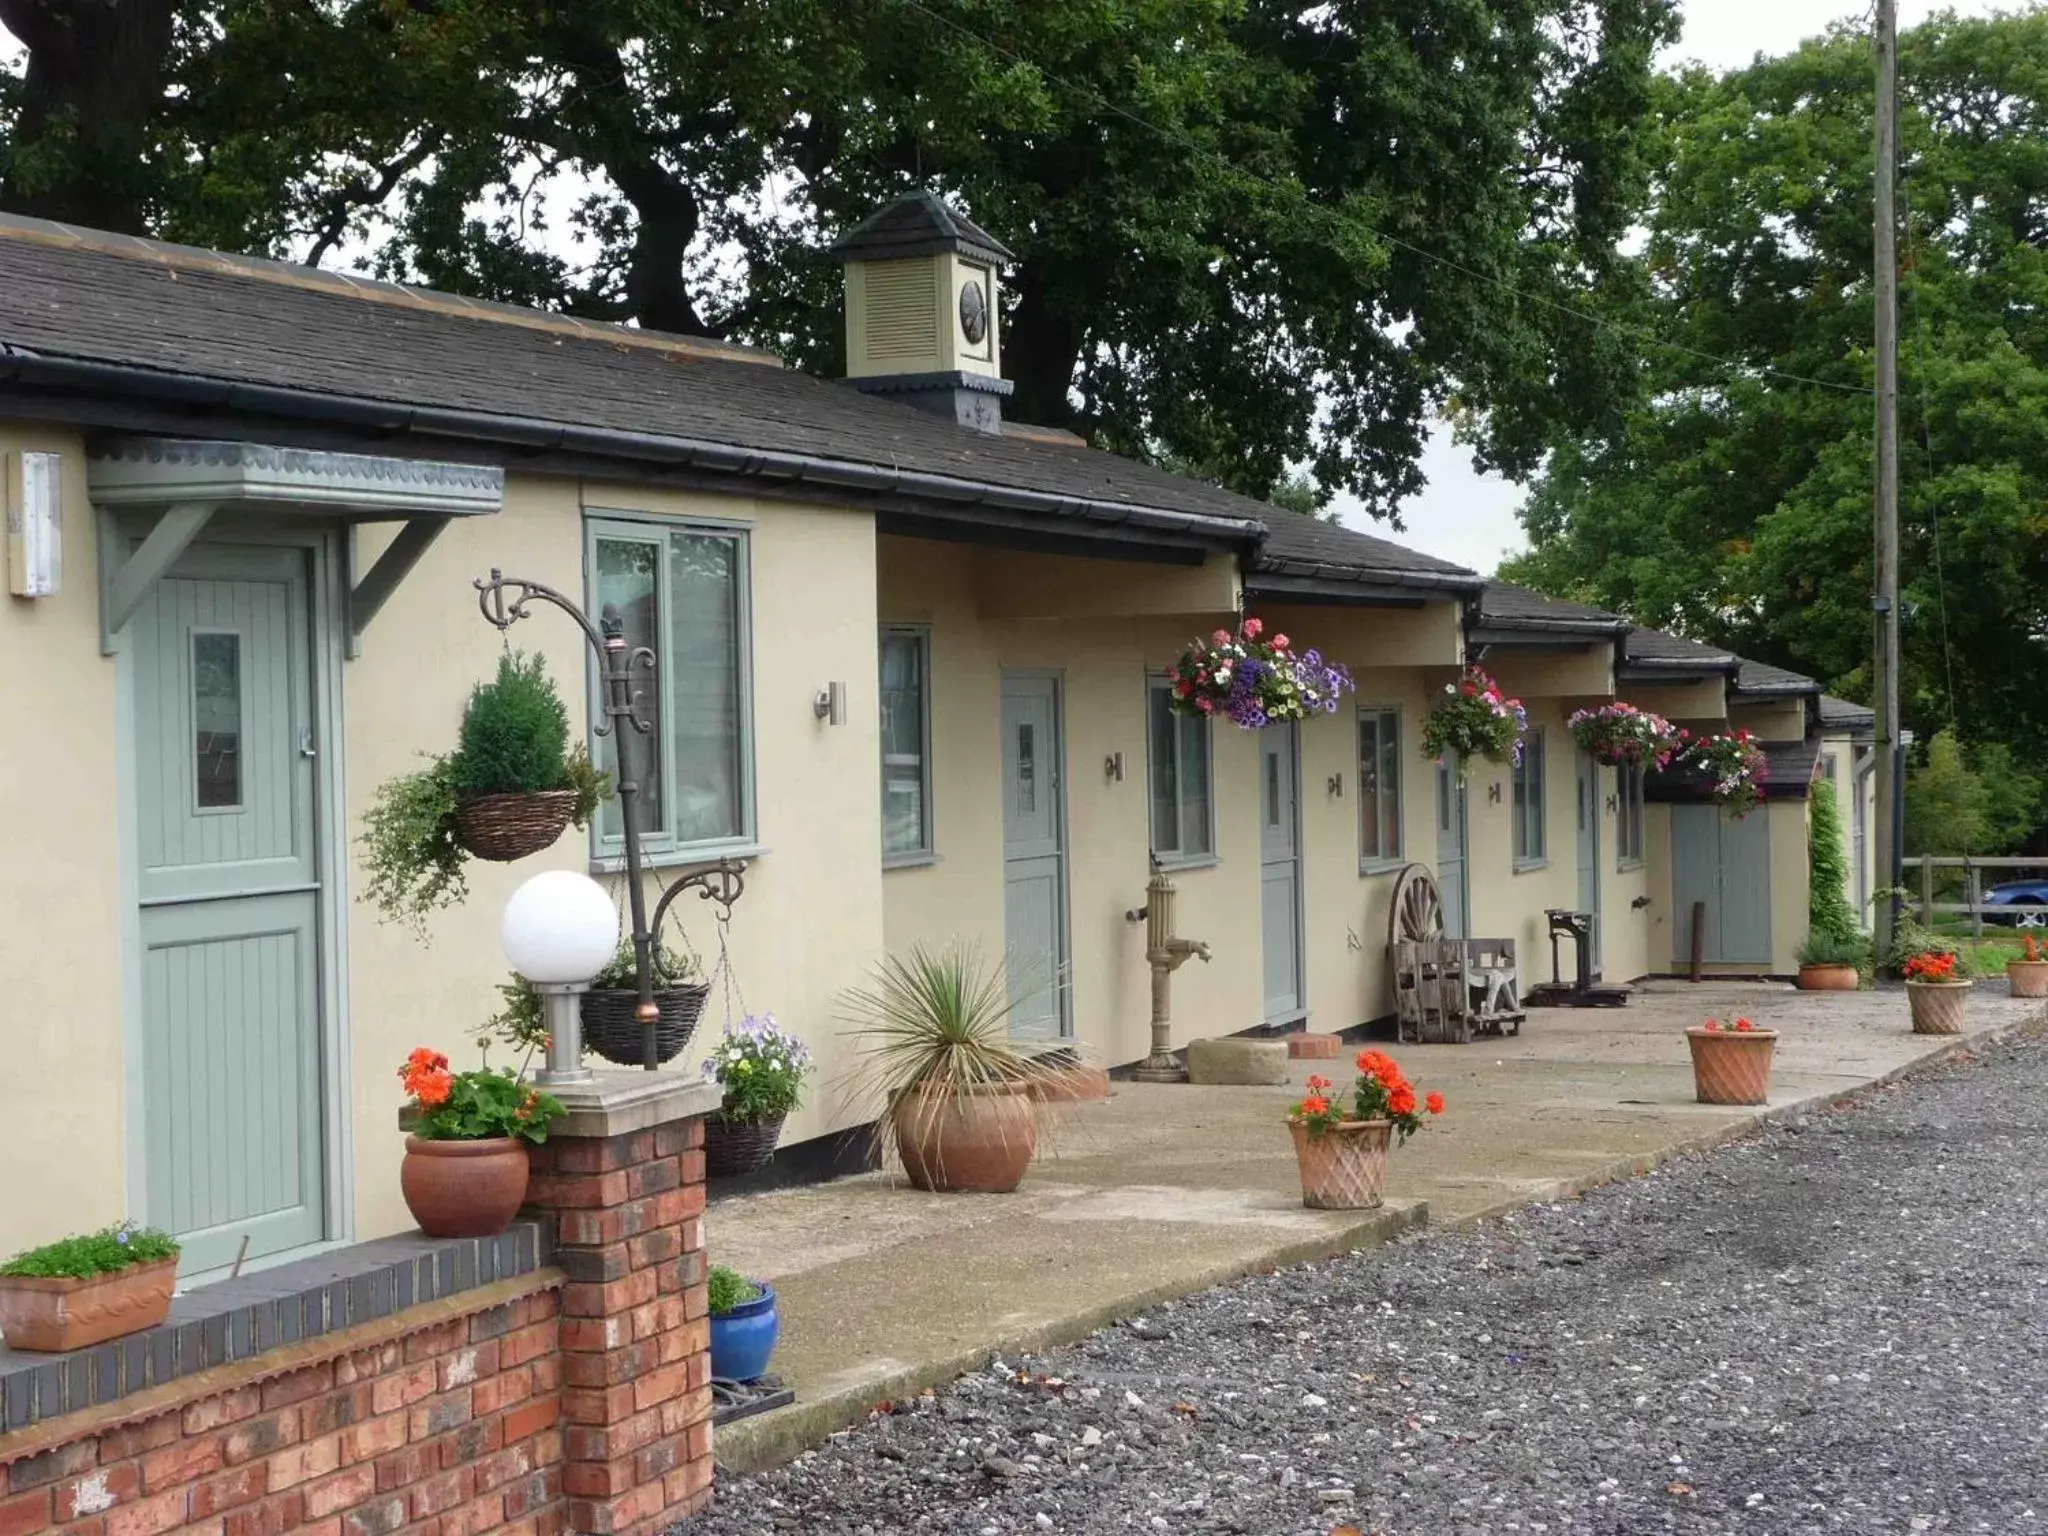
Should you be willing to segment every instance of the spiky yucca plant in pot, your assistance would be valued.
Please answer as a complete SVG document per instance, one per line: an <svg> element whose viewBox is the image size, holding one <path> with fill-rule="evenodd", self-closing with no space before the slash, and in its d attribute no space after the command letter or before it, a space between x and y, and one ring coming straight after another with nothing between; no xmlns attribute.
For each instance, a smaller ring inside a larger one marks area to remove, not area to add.
<svg viewBox="0 0 2048 1536"><path fill-rule="evenodd" d="M860 1061L849 1084L854 1098L875 1114L885 1153L893 1149L913 1187L936 1191L1008 1192L1018 1187L1037 1149L1040 1091L1058 1068L1017 1043L1010 1028L1018 1006L1044 989L1041 981L1003 963L990 963L973 944L956 940L942 949L920 945L879 962L869 982L850 991L842 1003Z"/></svg>

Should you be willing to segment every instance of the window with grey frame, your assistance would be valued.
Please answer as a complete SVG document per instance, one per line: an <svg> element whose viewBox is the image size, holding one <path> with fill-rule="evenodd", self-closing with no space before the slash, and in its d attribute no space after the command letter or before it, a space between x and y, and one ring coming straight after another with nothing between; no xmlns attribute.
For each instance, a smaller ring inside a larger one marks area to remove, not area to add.
<svg viewBox="0 0 2048 1536"><path fill-rule="evenodd" d="M1148 679L1148 776L1152 852L1165 864L1201 862L1214 857L1210 759L1210 722L1205 718L1180 715L1171 708L1171 681L1163 677Z"/></svg>
<svg viewBox="0 0 2048 1536"><path fill-rule="evenodd" d="M883 626L880 635L880 710L883 852L885 864L928 860L934 852L931 807L929 632L920 626Z"/></svg>
<svg viewBox="0 0 2048 1536"><path fill-rule="evenodd" d="M1513 768L1512 857L1517 868L1541 864L1547 857L1545 802L1544 731L1534 727L1525 735L1521 761Z"/></svg>
<svg viewBox="0 0 2048 1536"><path fill-rule="evenodd" d="M745 529L695 524L591 518L587 559L590 606L597 614L614 607L624 622L628 646L652 648L659 662L647 707L656 719L653 732L633 737L643 789L640 798L643 851L652 857L751 841L754 835L749 667L748 536ZM593 837L599 857L616 857L623 849L616 797L602 805ZM608 768L612 762L610 743L592 742L593 756Z"/></svg>
<svg viewBox="0 0 2048 1536"><path fill-rule="evenodd" d="M1372 869L1398 864L1403 857L1400 751L1400 713L1392 708L1361 706L1358 713L1360 863L1363 868Z"/></svg>
<svg viewBox="0 0 2048 1536"><path fill-rule="evenodd" d="M1646 768L1641 764L1621 766L1618 770L1617 862L1622 869L1638 868L1645 860L1645 788Z"/></svg>

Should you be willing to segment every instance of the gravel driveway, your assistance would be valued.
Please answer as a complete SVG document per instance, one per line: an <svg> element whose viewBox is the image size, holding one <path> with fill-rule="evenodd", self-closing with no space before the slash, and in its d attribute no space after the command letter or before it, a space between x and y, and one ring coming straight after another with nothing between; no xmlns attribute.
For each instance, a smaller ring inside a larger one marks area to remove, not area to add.
<svg viewBox="0 0 2048 1536"><path fill-rule="evenodd" d="M721 1484L716 1508L687 1528L691 1536L823 1533L1233 1532L1273 1536L1355 1529L1404 1536L1498 1533L2048 1532L2048 1043L2028 1038L1825 1114L1573 1202L1264 1277L1189 1298L1043 1360L1012 1362L872 1420L788 1468ZM1399 1155L1427 1157L1426 1135Z"/></svg>

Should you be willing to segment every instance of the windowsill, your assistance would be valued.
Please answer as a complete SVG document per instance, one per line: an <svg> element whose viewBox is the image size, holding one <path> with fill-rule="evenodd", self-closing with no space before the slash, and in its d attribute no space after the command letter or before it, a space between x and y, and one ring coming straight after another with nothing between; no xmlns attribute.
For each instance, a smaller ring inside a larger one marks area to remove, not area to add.
<svg viewBox="0 0 2048 1536"><path fill-rule="evenodd" d="M1631 873L1641 871L1645 866L1646 861L1641 858L1626 860L1618 860L1616 867L1617 873Z"/></svg>
<svg viewBox="0 0 2048 1536"><path fill-rule="evenodd" d="M772 850L765 845L752 841L723 844L697 845L657 852L642 852L641 862L642 870L713 866L725 859L748 861L770 854ZM592 874L621 874L626 872L626 857L621 853L592 856L588 862L588 872Z"/></svg>
<svg viewBox="0 0 2048 1536"><path fill-rule="evenodd" d="M940 856L930 851L885 855L882 861L882 867L885 872L899 869L926 868L935 866L941 862Z"/></svg>
<svg viewBox="0 0 2048 1536"><path fill-rule="evenodd" d="M1400 857L1387 859L1362 860L1359 867L1359 875L1363 878L1399 873L1403 869L1407 867L1408 861Z"/></svg>
<svg viewBox="0 0 2048 1536"><path fill-rule="evenodd" d="M1534 859L1513 861L1512 872L1516 875L1548 869L1550 860L1546 856Z"/></svg>
<svg viewBox="0 0 2048 1536"><path fill-rule="evenodd" d="M1177 856L1157 856L1160 868L1167 872L1182 872L1203 870L1218 867L1222 861L1217 855L1197 855L1184 858Z"/></svg>

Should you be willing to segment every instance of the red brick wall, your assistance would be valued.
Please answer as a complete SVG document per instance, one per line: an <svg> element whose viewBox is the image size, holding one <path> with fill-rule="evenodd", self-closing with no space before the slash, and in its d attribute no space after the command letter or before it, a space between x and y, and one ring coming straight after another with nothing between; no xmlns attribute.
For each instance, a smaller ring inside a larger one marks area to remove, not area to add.
<svg viewBox="0 0 2048 1536"><path fill-rule="evenodd" d="M703 1233L704 1189L701 1121L693 1119L610 1139L556 1137L534 1151L530 1204L553 1219L553 1262L569 1277L562 1296L561 1347L569 1529L580 1533L623 1533L662 1526L709 1503L712 1477L708 1299Z"/></svg>
<svg viewBox="0 0 2048 1536"><path fill-rule="evenodd" d="M0 1468L0 1536L160 1536L177 1531L203 1536L393 1536L470 1536L490 1530L508 1536L559 1536L564 1522L558 1295L549 1289L186 1403L84 1438L22 1456Z"/></svg>
<svg viewBox="0 0 2048 1536"><path fill-rule="evenodd" d="M124 1400L0 1436L0 1536L282 1536L291 1531L317 1536L558 1536L648 1536L709 1504L713 1474L701 1119L607 1138L558 1136L534 1151L529 1206L552 1228L553 1268L234 1364Z"/></svg>

